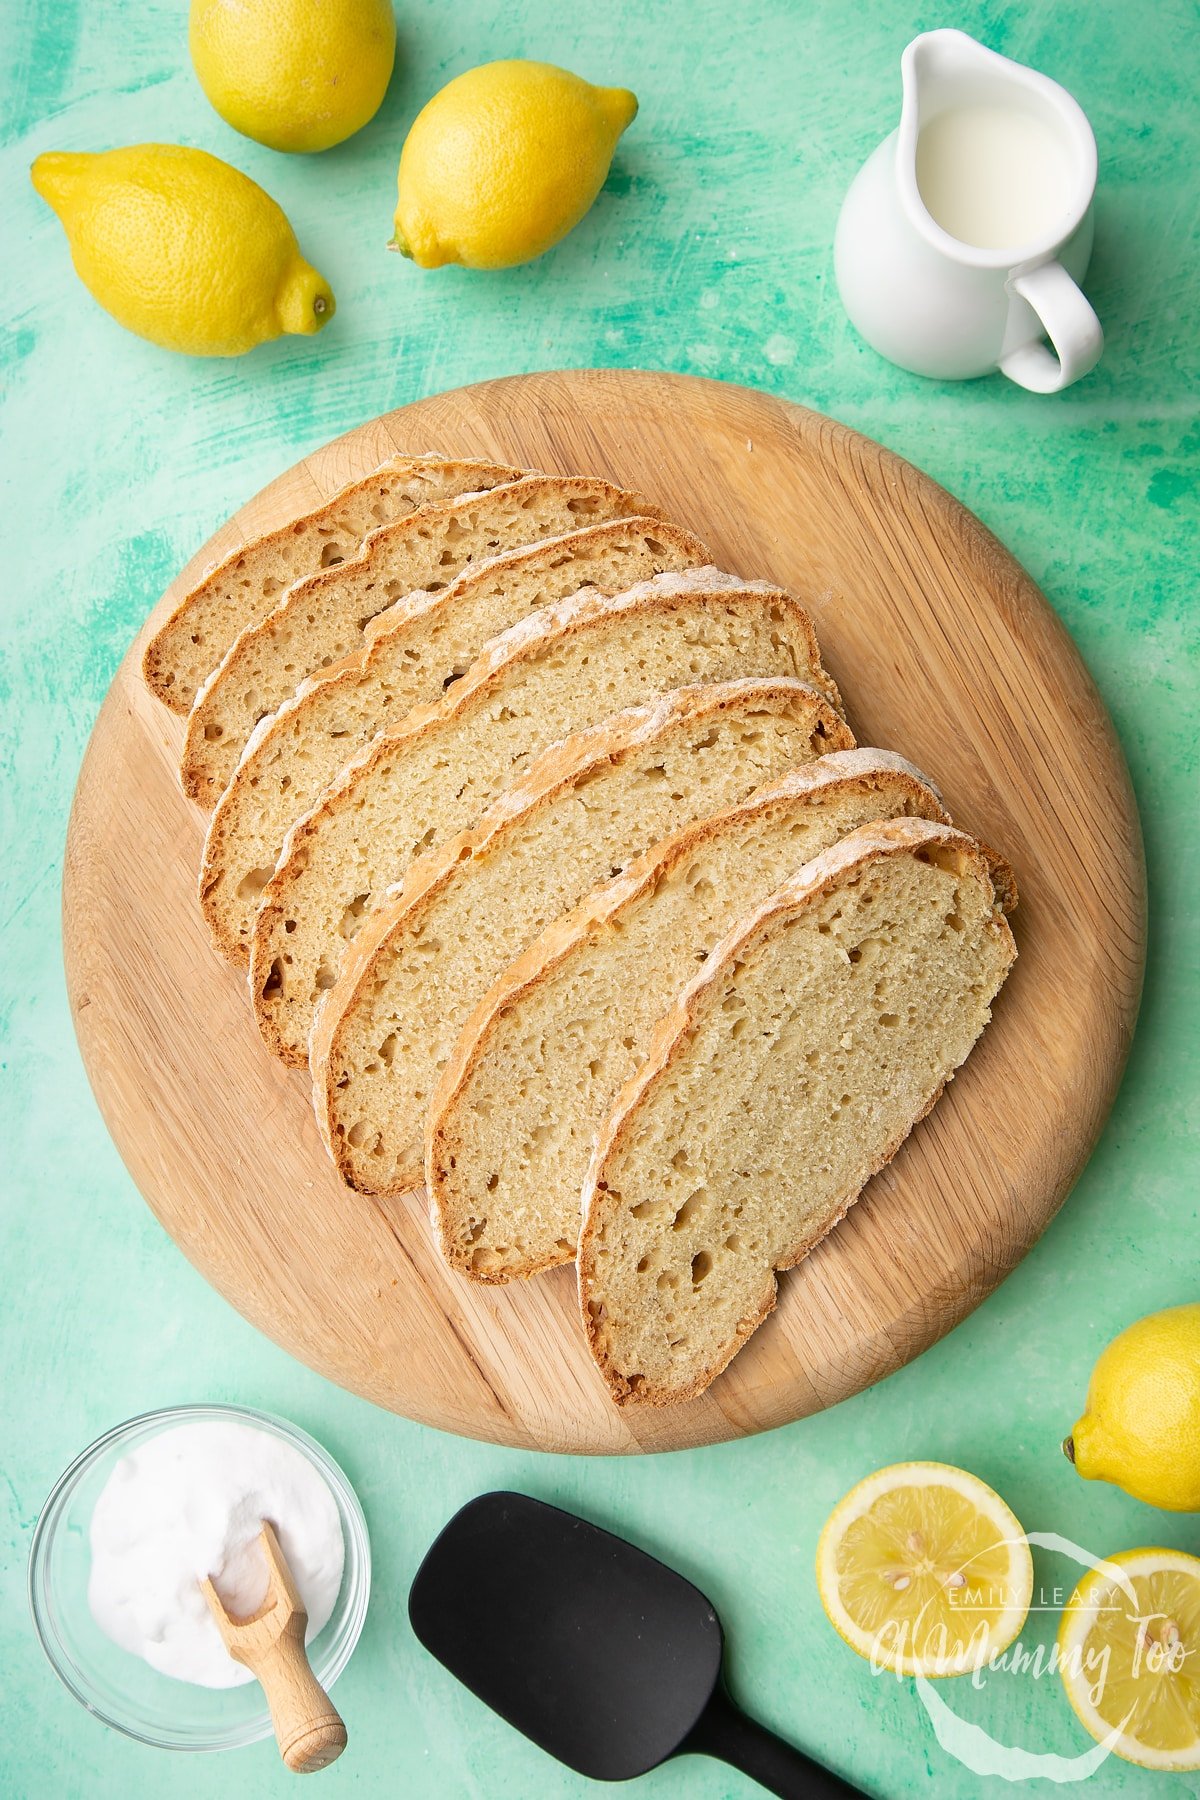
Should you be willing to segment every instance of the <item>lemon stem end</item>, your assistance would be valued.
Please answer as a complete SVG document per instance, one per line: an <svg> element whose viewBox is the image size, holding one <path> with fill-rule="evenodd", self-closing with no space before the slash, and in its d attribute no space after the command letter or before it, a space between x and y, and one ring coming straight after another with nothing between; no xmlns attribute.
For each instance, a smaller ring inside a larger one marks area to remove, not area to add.
<svg viewBox="0 0 1200 1800"><path fill-rule="evenodd" d="M301 259L290 269L277 297L276 312L281 330L287 334L312 335L322 330L336 313L336 302L329 286L315 269Z"/></svg>

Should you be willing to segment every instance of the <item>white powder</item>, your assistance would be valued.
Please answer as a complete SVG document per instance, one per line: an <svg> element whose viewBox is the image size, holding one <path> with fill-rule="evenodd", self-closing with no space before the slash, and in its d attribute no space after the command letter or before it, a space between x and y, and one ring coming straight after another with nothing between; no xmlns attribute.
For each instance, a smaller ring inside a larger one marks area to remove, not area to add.
<svg viewBox="0 0 1200 1800"><path fill-rule="evenodd" d="M92 1563L88 1594L92 1617L109 1638L168 1676L218 1689L249 1683L253 1675L230 1658L198 1583L209 1575L229 1612L238 1618L252 1614L267 1596L267 1568L258 1539L264 1520L272 1524L309 1617L305 1641L311 1641L328 1621L340 1590L345 1548L335 1500L325 1480L299 1450L268 1432L246 1424L211 1421L172 1427L128 1454L117 1463L95 1505L90 1528Z"/></svg>

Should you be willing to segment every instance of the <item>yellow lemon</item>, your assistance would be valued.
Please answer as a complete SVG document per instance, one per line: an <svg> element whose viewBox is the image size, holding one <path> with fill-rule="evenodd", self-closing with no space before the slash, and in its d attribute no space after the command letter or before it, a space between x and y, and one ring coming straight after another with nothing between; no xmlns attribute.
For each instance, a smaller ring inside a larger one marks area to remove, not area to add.
<svg viewBox="0 0 1200 1800"><path fill-rule="evenodd" d="M604 183L617 140L637 113L637 99L629 90L596 87L563 69L537 62L510 59L480 66L451 81L424 107L409 132L400 161L394 246L425 269L456 262L477 269L499 269L533 260L563 238L588 212Z"/></svg>
<svg viewBox="0 0 1200 1800"><path fill-rule="evenodd" d="M1091 1377L1085 1412L1062 1447L1081 1476L1113 1483L1132 1496L1168 1511L1200 1512L1200 1304L1188 1304L1145 1317L1117 1336L1100 1355Z"/></svg>
<svg viewBox="0 0 1200 1800"><path fill-rule="evenodd" d="M234 356L282 333L312 334L333 317L334 299L327 282L302 258L293 230L279 206L254 182L224 162L200 150L168 145L145 144L94 154L52 152L38 156L31 171L34 188L56 212L66 231L76 271L96 300L127 329L166 348L196 355Z"/></svg>
<svg viewBox="0 0 1200 1800"><path fill-rule="evenodd" d="M1200 1559L1178 1551L1150 1548L1120 1553L1081 1580L1065 1609L1058 1634L1060 1672L1070 1703L1088 1732L1101 1743L1115 1731L1114 1752L1126 1760L1149 1768L1182 1772L1200 1769Z"/></svg>
<svg viewBox="0 0 1200 1800"><path fill-rule="evenodd" d="M908 1462L883 1468L856 1485L837 1505L822 1531L815 1568L822 1605L835 1629L858 1654L896 1672L936 1677L974 1671L1013 1642L1027 1616L1033 1585L1032 1559L1022 1528L1012 1511L988 1485L964 1470L935 1462Z"/></svg>
<svg viewBox="0 0 1200 1800"><path fill-rule="evenodd" d="M319 152L352 136L374 116L384 98L394 63L397 30L390 0L191 0L189 31L191 58L205 95L221 117L237 131L277 151Z"/></svg>

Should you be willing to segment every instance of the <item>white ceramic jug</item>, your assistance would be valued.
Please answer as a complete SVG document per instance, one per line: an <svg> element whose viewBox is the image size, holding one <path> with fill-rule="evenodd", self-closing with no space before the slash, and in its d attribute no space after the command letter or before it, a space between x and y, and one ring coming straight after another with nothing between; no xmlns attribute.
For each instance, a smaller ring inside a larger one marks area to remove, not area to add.
<svg viewBox="0 0 1200 1800"><path fill-rule="evenodd" d="M911 41L902 57L903 104L899 128L880 145L859 172L843 204L834 241L837 282L850 319L867 342L892 361L917 374L946 379L971 378L999 369L1022 386L1045 394L1066 387L1092 369L1104 347L1101 326L1079 287L1093 247L1092 203L1097 167L1095 139L1083 110L1059 84L988 49L960 31L941 28Z"/></svg>

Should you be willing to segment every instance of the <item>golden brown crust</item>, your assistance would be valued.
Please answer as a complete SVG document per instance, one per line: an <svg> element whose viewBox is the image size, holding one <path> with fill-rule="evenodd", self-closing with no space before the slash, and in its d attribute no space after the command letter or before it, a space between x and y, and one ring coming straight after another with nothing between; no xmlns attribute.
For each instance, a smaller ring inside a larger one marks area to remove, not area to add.
<svg viewBox="0 0 1200 1800"><path fill-rule="evenodd" d="M186 594L146 646L142 660L142 676L153 695L177 715L187 716L194 696L189 689L180 690L175 681L173 665L181 636L188 634L192 621L215 591L248 560L255 562L268 559L274 549L292 539L308 536L336 518L346 504L394 475L397 483L431 464L477 470L480 482L518 479L522 470L480 461L455 461L429 454L420 456L398 456L385 461L367 477L347 485L320 506L232 550Z"/></svg>
<svg viewBox="0 0 1200 1800"><path fill-rule="evenodd" d="M587 555L623 533L643 528L671 545L679 559L690 559L697 568L712 563L708 552L699 540L679 526L650 515L635 515L601 522L473 564L443 590L416 595L379 614L368 627L364 647L302 683L295 696L256 730L210 819L199 880L200 906L217 951L237 968L249 970L249 944L232 930L215 897L227 866L229 823L243 806L253 804L254 787L279 742L291 738L341 690L348 692L369 681L374 670L394 656L397 647L434 613L443 612L469 599L471 590L493 579L500 568L518 574L526 567L569 550L580 557L581 571L587 571Z"/></svg>
<svg viewBox="0 0 1200 1800"><path fill-rule="evenodd" d="M1009 965L1017 953L985 852L974 840L950 827L918 819L903 819L861 827L812 860L734 928L714 950L653 1033L644 1062L624 1086L599 1132L584 1190L583 1217L577 1260L577 1289L582 1320L591 1352L615 1402L667 1405L697 1397L728 1364L774 1304L774 1299L735 1339L715 1365L680 1387L657 1390L643 1381L635 1388L612 1364L602 1347L600 1325L590 1306L599 1215L606 1189L605 1170L636 1128L638 1105L683 1053L703 1012L707 995L723 981L730 964L743 955L758 936L809 907L851 875L855 877L888 855L944 851L956 854L961 868L986 883L992 904L992 927L1007 939ZM791 1268L838 1223L869 1181L892 1158L915 1124L929 1112L945 1085L944 1081L910 1124L889 1147L854 1193L845 1196L827 1225L782 1260L778 1268Z"/></svg>
<svg viewBox="0 0 1200 1800"><path fill-rule="evenodd" d="M663 612L694 603L696 597L713 592L735 595L753 594L790 616L800 637L807 643L813 630L807 611L790 594L767 583L742 582L713 570L698 570L645 582L616 597L585 592L533 614L499 637L439 702L415 709L395 728L380 734L361 755L351 760L313 808L290 829L274 874L263 891L250 948L250 986L260 1030L270 1051L290 1066L303 1067L308 1058L303 1048L287 1045L276 1023L274 1009L264 992L275 953L274 940L282 926L286 895L307 864L309 846L329 818L353 802L354 795L374 781L382 764L403 752L422 733L443 729L473 706L487 689L515 668L536 661L550 641L556 644L605 624L627 611ZM831 748L852 748L855 741L829 698L827 740ZM819 665L813 672L823 684L829 680Z"/></svg>

